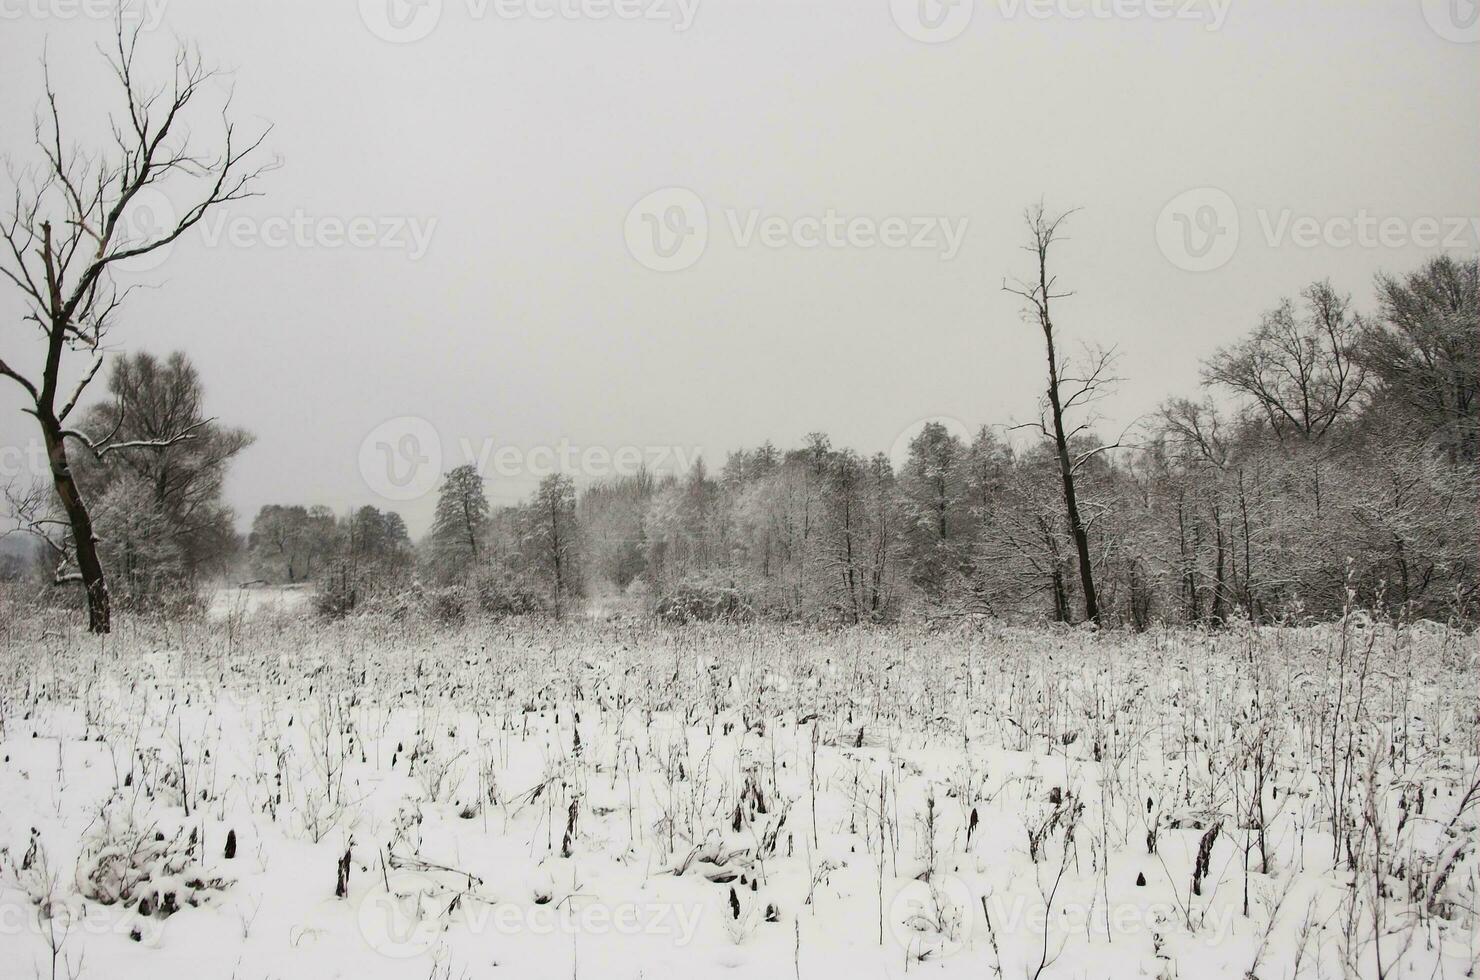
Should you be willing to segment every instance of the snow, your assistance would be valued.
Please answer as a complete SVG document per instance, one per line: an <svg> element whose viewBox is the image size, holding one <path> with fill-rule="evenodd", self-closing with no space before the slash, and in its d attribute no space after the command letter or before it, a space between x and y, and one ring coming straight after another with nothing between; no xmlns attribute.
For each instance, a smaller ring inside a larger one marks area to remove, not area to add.
<svg viewBox="0 0 1480 980"><path fill-rule="evenodd" d="M225 631L218 623L121 630L113 639L44 635L5 654L0 809L0 977L53 976L92 977L657 977L928 976L947 977L1336 977L1388 975L1463 976L1475 965L1477 714L1475 639L1442 630L1281 630L1098 636L978 625L957 630L822 631L766 626L486 623L440 633L412 623L252 617ZM1261 866L1256 803L1263 806L1268 869ZM336 896L339 860L349 853L347 894ZM1208 840L1206 874L1194 892L1194 870Z"/></svg>
<svg viewBox="0 0 1480 980"><path fill-rule="evenodd" d="M237 587L221 587L211 593L207 616L214 621L248 618L266 614L278 615L299 613L305 609L312 595L310 586L288 586L254 585Z"/></svg>

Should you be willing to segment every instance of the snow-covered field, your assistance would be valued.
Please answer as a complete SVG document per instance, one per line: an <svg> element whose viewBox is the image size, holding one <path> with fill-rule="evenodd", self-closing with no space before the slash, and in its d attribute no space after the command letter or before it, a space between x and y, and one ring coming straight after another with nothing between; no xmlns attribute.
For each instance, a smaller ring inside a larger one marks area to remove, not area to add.
<svg viewBox="0 0 1480 980"><path fill-rule="evenodd" d="M1358 627L1101 636L968 625L942 630L812 632L798 627L480 624L445 633L388 621L330 625L264 615L149 628L130 623L106 641L54 629L15 627L0 660L0 976L117 978L822 977L1462 977L1476 972L1476 824L1480 809L1475 636L1441 630Z"/></svg>
<svg viewBox="0 0 1480 980"><path fill-rule="evenodd" d="M207 612L209 618L218 622L229 619L251 618L261 615L282 615L305 611L313 594L309 586L288 586L255 585L236 587L222 587L211 592Z"/></svg>

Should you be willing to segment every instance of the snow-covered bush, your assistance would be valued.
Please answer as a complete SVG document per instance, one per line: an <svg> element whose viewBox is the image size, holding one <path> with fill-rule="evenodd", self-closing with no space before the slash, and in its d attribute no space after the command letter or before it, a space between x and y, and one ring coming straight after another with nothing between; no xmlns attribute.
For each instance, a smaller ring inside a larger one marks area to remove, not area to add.
<svg viewBox="0 0 1480 980"><path fill-rule="evenodd" d="M754 617L750 601L735 587L696 583L678 585L658 600L654 614L663 622L679 624L693 622L726 621L744 621Z"/></svg>
<svg viewBox="0 0 1480 980"><path fill-rule="evenodd" d="M431 622L441 627L454 627L462 625L467 620L468 598L466 590L458 585L427 590L425 598L425 611Z"/></svg>
<svg viewBox="0 0 1480 980"><path fill-rule="evenodd" d="M474 586L478 608L481 612L496 618L535 614L543 611L545 604L544 598L539 589L525 577L505 569L491 569L479 576Z"/></svg>
<svg viewBox="0 0 1480 980"><path fill-rule="evenodd" d="M230 879L205 869L200 859L201 844L197 828L187 832L183 827L171 833L137 820L133 807L123 796L115 794L102 806L96 822L86 836L76 870L77 891L92 901L134 909L142 916L166 918L185 907L199 905L230 885Z"/></svg>

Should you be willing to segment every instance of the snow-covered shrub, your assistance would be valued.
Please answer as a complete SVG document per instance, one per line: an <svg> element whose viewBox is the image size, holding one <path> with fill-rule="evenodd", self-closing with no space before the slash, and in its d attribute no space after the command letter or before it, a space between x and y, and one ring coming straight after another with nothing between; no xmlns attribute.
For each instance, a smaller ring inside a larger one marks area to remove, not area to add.
<svg viewBox="0 0 1480 980"><path fill-rule="evenodd" d="M38 579L28 575L12 579L0 579L0 607L7 611L5 626L25 624L33 625L39 632L52 627L62 627L69 625L63 609L59 611L55 601L58 593L63 592ZM42 618L48 614L53 623L42 625Z"/></svg>
<svg viewBox="0 0 1480 980"><path fill-rule="evenodd" d="M724 902L721 920L731 941L737 945L745 943L751 936L762 917L762 910L754 894L746 887L742 886L738 889L731 884Z"/></svg>
<svg viewBox="0 0 1480 980"><path fill-rule="evenodd" d="M429 590L426 594L425 607L426 613L432 622L440 626L448 627L459 626L465 622L467 615L467 593L462 587L452 586L443 588Z"/></svg>
<svg viewBox="0 0 1480 980"><path fill-rule="evenodd" d="M37 908L39 916L44 919L52 916L52 906L55 900L56 880L51 871L46 850L41 841L39 831L33 826L27 848L19 860L13 858L7 849L0 849L0 874L4 875L5 882L14 886L25 895L31 904Z"/></svg>
<svg viewBox="0 0 1480 980"><path fill-rule="evenodd" d="M313 599L315 611L320 615L330 619L338 619L347 615L355 609L359 598L357 585L348 562L338 561L330 568L321 581Z"/></svg>
<svg viewBox="0 0 1480 980"><path fill-rule="evenodd" d="M538 613L543 610L544 604L543 598L538 589L524 577L507 570L494 569L480 575L475 585L476 601L481 612L500 618Z"/></svg>
<svg viewBox="0 0 1480 980"><path fill-rule="evenodd" d="M356 616L381 617L397 623L404 622L425 606L426 598L423 590L419 584L412 583L398 588L372 591L367 595L358 596L355 611Z"/></svg>
<svg viewBox="0 0 1480 980"><path fill-rule="evenodd" d="M461 781L464 770L462 752L450 753L440 749L431 741L418 745L413 757L413 770L424 790L428 801L436 803L447 798Z"/></svg>
<svg viewBox="0 0 1480 980"><path fill-rule="evenodd" d="M102 904L132 908L142 916L165 918L185 907L199 905L230 885L229 879L212 874L199 863L200 844L197 831L180 829L172 834L138 822L131 806L117 793L103 805L97 821L85 841L76 867L76 885L82 896Z"/></svg>
<svg viewBox="0 0 1480 980"><path fill-rule="evenodd" d="M678 585L658 601L655 612L658 618L668 623L682 623L719 620L742 621L752 618L753 610L746 596L733 586L720 586L698 583Z"/></svg>

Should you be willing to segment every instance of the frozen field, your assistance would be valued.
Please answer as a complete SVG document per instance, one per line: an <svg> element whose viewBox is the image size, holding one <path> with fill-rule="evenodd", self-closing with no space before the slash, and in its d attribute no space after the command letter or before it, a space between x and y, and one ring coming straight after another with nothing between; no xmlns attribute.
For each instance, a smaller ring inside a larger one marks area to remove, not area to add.
<svg viewBox="0 0 1480 980"><path fill-rule="evenodd" d="M988 627L823 633L763 626L481 625L443 633L389 623L332 626L271 616L147 630L128 624L108 640L14 624L0 662L4 751L0 792L0 975L8 977L414 978L855 977L1461 977L1475 975L1478 767L1476 638L1443 630L1359 627L1107 636Z"/></svg>

